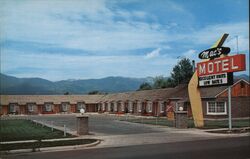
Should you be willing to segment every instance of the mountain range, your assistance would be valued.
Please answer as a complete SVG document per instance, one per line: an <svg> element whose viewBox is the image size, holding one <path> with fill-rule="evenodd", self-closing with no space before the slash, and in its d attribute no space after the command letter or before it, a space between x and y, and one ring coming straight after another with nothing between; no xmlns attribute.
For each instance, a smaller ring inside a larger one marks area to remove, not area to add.
<svg viewBox="0 0 250 159"><path fill-rule="evenodd" d="M39 78L19 78L3 74L0 74L0 82L1 80L0 87L1 85L0 93L3 94L19 95L23 94L27 95L28 94L46 94L50 95L55 94L63 94L67 92L70 94L87 94L92 91L98 91L104 93L110 93L130 91L134 91L138 89L140 85L144 82L152 82L152 77L142 78L138 78L116 77L109 77L98 79L74 80L72 79L68 80L64 80L53 82L45 79Z"/></svg>
<svg viewBox="0 0 250 159"><path fill-rule="evenodd" d="M136 91L143 82L153 83L153 77L141 78L115 77L109 77L98 79L74 80L75 79L57 81L55 82L40 78L19 78L3 74L0 73L0 94L19 95L34 95L38 94L42 95L45 94L49 95L58 94L64 94L67 92L70 94L88 94L89 92L96 91L104 93L113 93L131 91ZM249 76L243 74L238 76L234 76L235 79L242 78L249 81Z"/></svg>

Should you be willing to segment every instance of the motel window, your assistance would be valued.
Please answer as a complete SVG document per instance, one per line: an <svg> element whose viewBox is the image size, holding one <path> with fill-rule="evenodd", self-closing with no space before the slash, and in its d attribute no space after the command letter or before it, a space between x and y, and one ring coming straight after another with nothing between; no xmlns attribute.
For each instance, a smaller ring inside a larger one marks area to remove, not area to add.
<svg viewBox="0 0 250 159"><path fill-rule="evenodd" d="M61 107L62 105L62 110L63 112L67 112L70 106L71 105L67 102L66 102L62 103Z"/></svg>
<svg viewBox="0 0 250 159"><path fill-rule="evenodd" d="M163 113L164 111L164 102L160 101L162 102L159 102L160 112Z"/></svg>
<svg viewBox="0 0 250 159"><path fill-rule="evenodd" d="M117 111L117 104L118 103L114 102L114 111Z"/></svg>
<svg viewBox="0 0 250 159"><path fill-rule="evenodd" d="M34 112L36 107L37 106L33 103L29 103L27 104L28 108L29 113L30 112Z"/></svg>
<svg viewBox="0 0 250 159"><path fill-rule="evenodd" d="M45 111L49 112L52 111L52 103L45 103Z"/></svg>
<svg viewBox="0 0 250 159"><path fill-rule="evenodd" d="M180 102L176 102L175 105L175 111L179 111L181 106L181 103Z"/></svg>
<svg viewBox="0 0 250 159"><path fill-rule="evenodd" d="M114 103L110 103L110 108L111 110L109 111L114 112Z"/></svg>
<svg viewBox="0 0 250 159"><path fill-rule="evenodd" d="M152 102L147 102L147 112L152 112Z"/></svg>
<svg viewBox="0 0 250 159"><path fill-rule="evenodd" d="M141 112L142 108L142 103L140 102L138 102L138 112Z"/></svg>
<svg viewBox="0 0 250 159"><path fill-rule="evenodd" d="M99 103L98 106L98 111L101 111L101 105L103 104Z"/></svg>
<svg viewBox="0 0 250 159"><path fill-rule="evenodd" d="M108 104L108 111L111 111L111 106L110 102L106 103Z"/></svg>
<svg viewBox="0 0 250 159"><path fill-rule="evenodd" d="M226 102L207 102L207 114L210 115L225 115L227 114L226 109Z"/></svg>
<svg viewBox="0 0 250 159"><path fill-rule="evenodd" d="M77 105L77 110L79 110L83 108L84 109L86 109L85 104L84 102L78 102Z"/></svg>
<svg viewBox="0 0 250 159"><path fill-rule="evenodd" d="M18 106L19 105L13 103L9 105L9 109L11 113L13 113L17 112Z"/></svg>
<svg viewBox="0 0 250 159"><path fill-rule="evenodd" d="M121 111L125 111L123 110L125 109L124 102L121 102Z"/></svg>
<svg viewBox="0 0 250 159"><path fill-rule="evenodd" d="M102 110L105 111L105 103L102 103Z"/></svg>
<svg viewBox="0 0 250 159"><path fill-rule="evenodd" d="M129 111L132 112L133 108L133 106L131 105L133 105L132 101L129 101Z"/></svg>

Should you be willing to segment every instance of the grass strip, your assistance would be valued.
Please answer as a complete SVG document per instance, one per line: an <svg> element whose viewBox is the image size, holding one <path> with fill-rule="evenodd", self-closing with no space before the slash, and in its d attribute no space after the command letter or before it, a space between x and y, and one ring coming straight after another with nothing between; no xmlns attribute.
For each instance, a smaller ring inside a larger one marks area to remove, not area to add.
<svg viewBox="0 0 250 159"><path fill-rule="evenodd" d="M5 151L21 149L33 149L34 151L39 148L49 147L64 146L69 146L80 145L93 143L97 141L96 139L73 139L71 140L67 140L49 141L38 141L32 142L14 143L8 143L0 144L0 151Z"/></svg>
<svg viewBox="0 0 250 159"><path fill-rule="evenodd" d="M53 139L58 138L69 138L74 137L73 135L69 134L68 133L65 137L63 133L64 132L55 129L52 131L51 132L51 128L37 124L29 120L15 119L13 120L0 120L0 141L2 142L9 141L13 141L32 140Z"/></svg>

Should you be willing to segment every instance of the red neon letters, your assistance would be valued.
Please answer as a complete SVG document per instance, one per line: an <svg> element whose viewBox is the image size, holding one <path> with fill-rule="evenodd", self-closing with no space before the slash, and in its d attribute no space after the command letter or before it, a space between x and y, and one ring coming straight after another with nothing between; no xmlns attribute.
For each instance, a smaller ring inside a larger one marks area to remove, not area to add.
<svg viewBox="0 0 250 159"><path fill-rule="evenodd" d="M245 71L245 54L237 54L239 55L229 56L228 56L209 61L197 63L197 70L198 76L202 76L206 75L222 73L231 72Z"/></svg>

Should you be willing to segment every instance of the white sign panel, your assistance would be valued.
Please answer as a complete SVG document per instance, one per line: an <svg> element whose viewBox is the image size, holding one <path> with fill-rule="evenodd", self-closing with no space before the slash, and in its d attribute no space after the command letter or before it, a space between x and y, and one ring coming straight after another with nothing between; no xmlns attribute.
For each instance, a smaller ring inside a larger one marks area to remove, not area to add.
<svg viewBox="0 0 250 159"><path fill-rule="evenodd" d="M225 73L220 73L222 74L217 74L202 76L198 77L199 79L199 85L200 87L207 86L221 85L225 85L228 84L229 80L228 82L228 77L227 75L229 74Z"/></svg>

